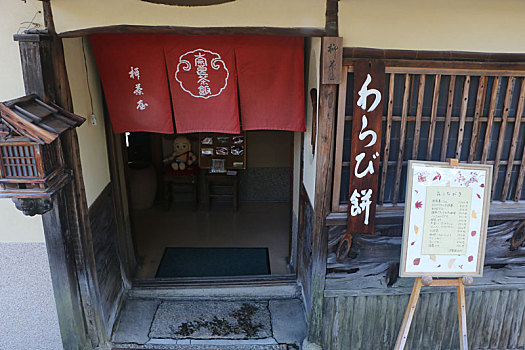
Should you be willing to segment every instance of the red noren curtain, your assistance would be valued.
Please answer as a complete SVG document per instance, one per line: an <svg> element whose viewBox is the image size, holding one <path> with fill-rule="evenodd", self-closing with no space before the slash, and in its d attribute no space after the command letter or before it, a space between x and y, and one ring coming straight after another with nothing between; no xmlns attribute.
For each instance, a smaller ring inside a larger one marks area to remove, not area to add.
<svg viewBox="0 0 525 350"><path fill-rule="evenodd" d="M231 36L189 36L167 35L165 47L166 62L169 74L169 81L171 92L177 133L212 132L236 134L240 133L240 129L234 49Z"/></svg>
<svg viewBox="0 0 525 350"><path fill-rule="evenodd" d="M299 37L241 36L196 36L137 34L98 34L90 37L105 93L114 131L118 133L128 131L143 131L173 134L172 105L177 133L204 132L239 133L241 129L239 118L239 104L243 130L277 130L304 131L304 39Z"/></svg>
<svg viewBox="0 0 525 350"><path fill-rule="evenodd" d="M304 39L300 37L251 37L245 36L240 38L239 43L235 50L236 56L240 100L242 124L243 130L254 130L258 129L300 131L305 131L304 64Z"/></svg>
<svg viewBox="0 0 525 350"><path fill-rule="evenodd" d="M130 131L141 131L161 133L174 133L163 47L163 37L144 34L101 34L90 36L90 40L101 78L114 132L119 133Z"/></svg>

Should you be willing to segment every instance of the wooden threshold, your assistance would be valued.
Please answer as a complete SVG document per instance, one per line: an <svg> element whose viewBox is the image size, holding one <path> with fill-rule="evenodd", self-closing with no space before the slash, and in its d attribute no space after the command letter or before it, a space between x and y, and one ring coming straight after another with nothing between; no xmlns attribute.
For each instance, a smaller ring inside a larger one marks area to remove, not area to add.
<svg viewBox="0 0 525 350"><path fill-rule="evenodd" d="M286 275L248 276L193 278L144 279L138 279L133 281L129 295L133 297L154 298L199 298L203 299L216 298L250 299L285 298L295 298L300 296L300 291L295 273Z"/></svg>
<svg viewBox="0 0 525 350"><path fill-rule="evenodd" d="M295 283L297 278L295 274L288 274L284 275L247 276L204 277L191 277L167 278L135 279L132 283L132 288L171 288L198 287L218 288L226 286L244 286L267 285L275 285Z"/></svg>
<svg viewBox="0 0 525 350"><path fill-rule="evenodd" d="M513 202L506 202L492 201L489 212L489 220L521 220L525 219L525 201ZM377 207L376 216L376 224L402 224L404 215L404 204L399 204L397 205L385 205ZM332 212L326 217L326 226L338 226L347 224L347 212ZM347 206L341 206L343 209Z"/></svg>

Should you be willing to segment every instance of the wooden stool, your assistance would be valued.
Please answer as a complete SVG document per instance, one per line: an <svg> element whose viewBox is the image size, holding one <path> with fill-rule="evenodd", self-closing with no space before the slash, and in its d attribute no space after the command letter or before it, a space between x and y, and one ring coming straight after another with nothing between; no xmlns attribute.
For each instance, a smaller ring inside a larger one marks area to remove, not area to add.
<svg viewBox="0 0 525 350"><path fill-rule="evenodd" d="M193 210L196 210L198 205L198 191L197 193L198 185L198 174L190 174L180 175L165 173L164 176L164 183L166 184L165 195L165 199L168 204L168 209L171 203L173 191L172 184L185 185L191 185L192 187L191 191L192 197ZM190 193L190 191L181 191L181 193Z"/></svg>
<svg viewBox="0 0 525 350"><path fill-rule="evenodd" d="M234 211L237 211L238 205L238 175L214 174L210 173L205 176L206 187L205 185L206 195L206 208L209 209L210 203L210 198L232 198L233 202L233 207ZM231 193L212 193L213 188L231 188Z"/></svg>

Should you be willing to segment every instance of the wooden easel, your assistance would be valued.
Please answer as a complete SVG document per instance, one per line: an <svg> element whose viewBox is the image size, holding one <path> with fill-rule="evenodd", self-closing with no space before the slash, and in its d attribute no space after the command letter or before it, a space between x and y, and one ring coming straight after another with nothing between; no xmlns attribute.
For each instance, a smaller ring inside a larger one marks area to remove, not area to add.
<svg viewBox="0 0 525 350"><path fill-rule="evenodd" d="M394 349L395 350L400 350L404 349L406 343L410 328L417 304L422 286L428 286L432 287L437 286L441 287L446 286L455 286L457 289L458 311L460 346L460 350L468 350L466 313L465 290L465 285L471 285L473 281L472 277L468 276L462 278L433 280L431 276L426 276L422 277L417 277L408 303Z"/></svg>
<svg viewBox="0 0 525 350"><path fill-rule="evenodd" d="M454 279L445 279L435 280L430 276L424 276L422 277L417 277L410 297L396 342L394 349L396 350L400 350L404 349L406 343L410 328L417 304L422 286L441 286L455 286L457 289L459 331L460 341L460 350L468 350L465 298L465 291L464 287L472 284L474 279L470 276L462 277ZM447 161L452 166L458 166L458 159L447 159Z"/></svg>

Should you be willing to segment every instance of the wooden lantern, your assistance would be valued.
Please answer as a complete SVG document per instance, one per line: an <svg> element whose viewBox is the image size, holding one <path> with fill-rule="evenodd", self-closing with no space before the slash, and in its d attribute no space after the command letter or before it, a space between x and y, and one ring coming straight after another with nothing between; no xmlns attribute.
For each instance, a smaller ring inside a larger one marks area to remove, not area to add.
<svg viewBox="0 0 525 350"><path fill-rule="evenodd" d="M81 125L85 119L68 112L55 105L46 104L33 95L0 104L0 198L48 198L68 181L69 175L65 167L59 136L70 128Z"/></svg>

